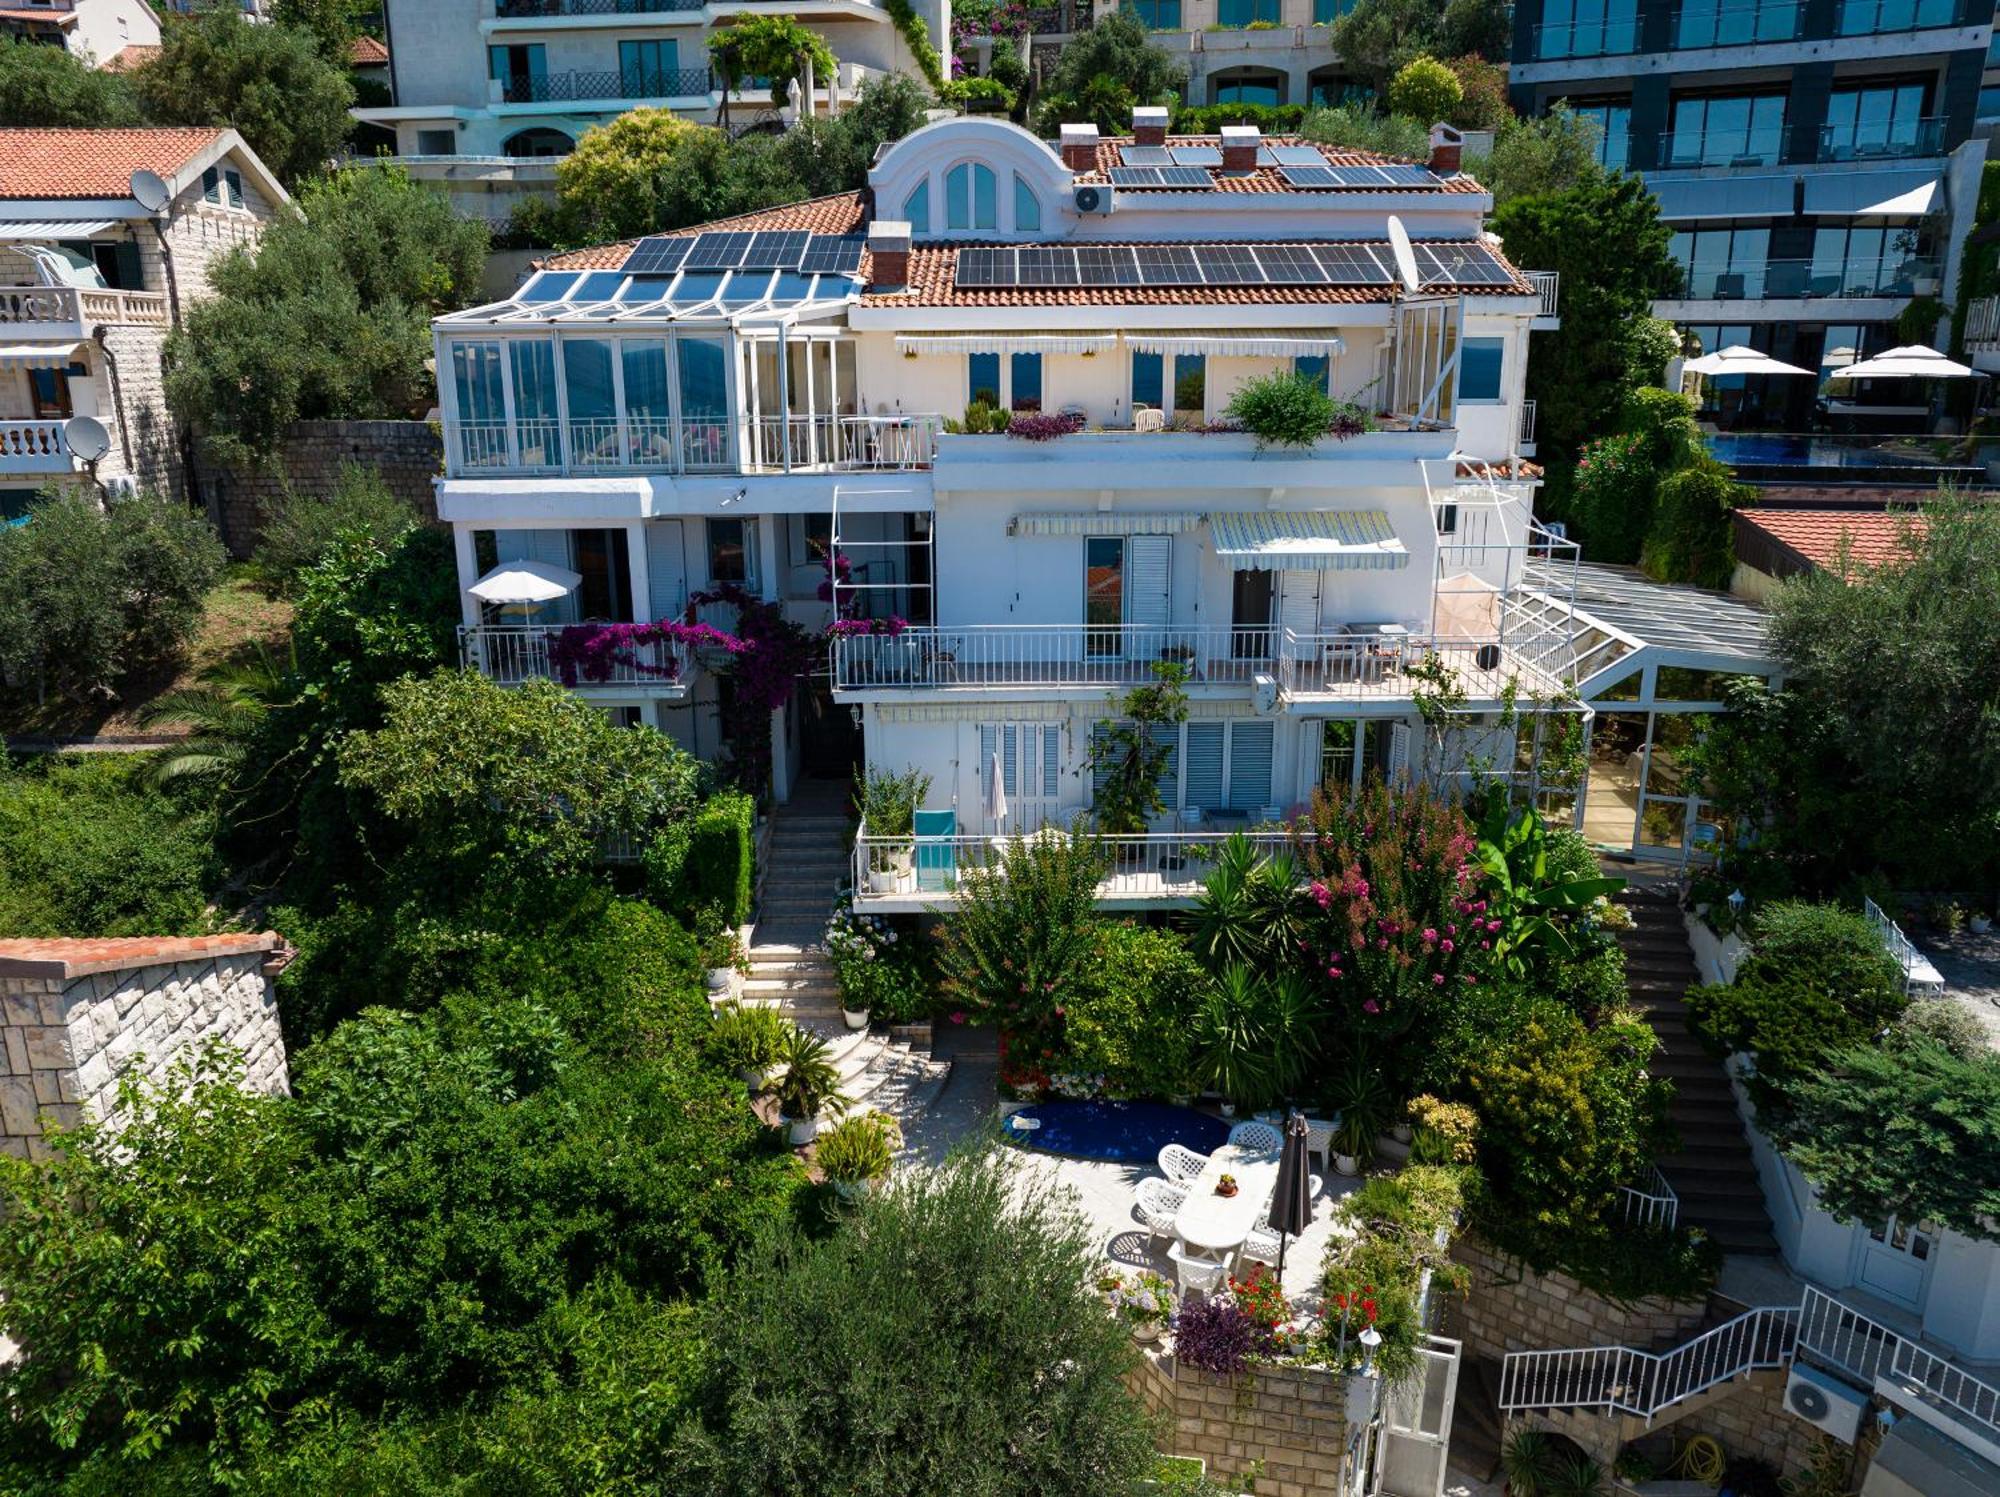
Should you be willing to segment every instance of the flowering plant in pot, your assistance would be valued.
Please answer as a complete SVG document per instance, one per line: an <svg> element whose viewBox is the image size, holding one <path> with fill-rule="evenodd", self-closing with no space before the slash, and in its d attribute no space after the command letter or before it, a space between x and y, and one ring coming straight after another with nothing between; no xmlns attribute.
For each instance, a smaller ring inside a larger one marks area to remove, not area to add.
<svg viewBox="0 0 2000 1497"><path fill-rule="evenodd" d="M1225 1198L1232 1198L1238 1194L1240 1189L1239 1183L1233 1174L1225 1172L1218 1178L1214 1188L1214 1193L1218 1196Z"/></svg>
<svg viewBox="0 0 2000 1497"><path fill-rule="evenodd" d="M898 1121L886 1113L872 1110L841 1120L817 1139L814 1161L844 1200L861 1196L890 1174L895 1154L904 1140Z"/></svg>
<svg viewBox="0 0 2000 1497"><path fill-rule="evenodd" d="M825 1038L795 1027L786 1034L775 1058L784 1069L775 1089L781 1113L788 1126L788 1140L795 1147L812 1142L817 1135L821 1112L844 1112L848 1100L838 1091L840 1077L831 1057L831 1048Z"/></svg>
<svg viewBox="0 0 2000 1497"><path fill-rule="evenodd" d="M1173 1285L1160 1275L1149 1270L1142 1270L1133 1275L1110 1274L1099 1281L1114 1312L1130 1326L1135 1340L1145 1344L1156 1340L1175 1312L1176 1294Z"/></svg>
<svg viewBox="0 0 2000 1497"><path fill-rule="evenodd" d="M913 878L914 815L930 791L933 777L911 766L898 775L875 769L869 772L856 801L870 844L868 877L871 892L892 893Z"/></svg>

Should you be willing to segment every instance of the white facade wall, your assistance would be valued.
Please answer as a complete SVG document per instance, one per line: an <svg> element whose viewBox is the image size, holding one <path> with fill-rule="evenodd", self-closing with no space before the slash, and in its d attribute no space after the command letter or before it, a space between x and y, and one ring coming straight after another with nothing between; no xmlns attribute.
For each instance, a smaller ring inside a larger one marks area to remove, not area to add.
<svg viewBox="0 0 2000 1497"><path fill-rule="evenodd" d="M135 45L148 46L157 45L161 38L159 20L144 0L74 0L75 23L62 31L66 49L100 66L111 61L125 47Z"/></svg>

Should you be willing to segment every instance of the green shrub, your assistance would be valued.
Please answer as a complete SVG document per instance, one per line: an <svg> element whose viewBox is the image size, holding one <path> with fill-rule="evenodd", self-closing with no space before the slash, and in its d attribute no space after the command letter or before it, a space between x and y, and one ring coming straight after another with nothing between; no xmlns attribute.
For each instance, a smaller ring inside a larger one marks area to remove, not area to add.
<svg viewBox="0 0 2000 1497"><path fill-rule="evenodd" d="M1754 500L1755 491L1732 480L1729 470L1719 464L1705 462L1668 475L1660 484L1654 521L1642 550L1641 563L1648 575L1660 580L1720 589L1728 587L1735 565L1731 511Z"/></svg>
<svg viewBox="0 0 2000 1497"><path fill-rule="evenodd" d="M420 519L414 504L391 492L378 471L350 463L343 466L333 490L327 494L304 494L287 487L265 513L255 560L264 571L287 586L331 553L335 540L344 531L358 531L379 545L388 546Z"/></svg>
<svg viewBox="0 0 2000 1497"><path fill-rule="evenodd" d="M1095 953L1065 995L1063 1038L1066 1054L1063 1070L1106 1077L1108 1089L1123 1095L1165 1097L1196 1091L1192 1026L1209 980L1178 935L1160 930L1123 922L1102 928Z"/></svg>
<svg viewBox="0 0 2000 1497"><path fill-rule="evenodd" d="M1309 112L1304 105L1286 105L1272 106L1247 103L1179 107L1173 117L1173 128L1177 133L1198 134L1216 134L1223 125L1254 125L1267 134L1295 133Z"/></svg>
<svg viewBox="0 0 2000 1497"><path fill-rule="evenodd" d="M1429 123L1447 122L1457 110L1463 98L1463 85L1450 67L1428 56L1419 56L1404 64L1390 83L1387 98L1390 113Z"/></svg>
<svg viewBox="0 0 2000 1497"><path fill-rule="evenodd" d="M1343 105L1333 108L1312 110L1298 127L1304 138L1329 145L1413 160L1426 159L1429 147L1429 122L1398 115L1382 116L1363 106Z"/></svg>
<svg viewBox="0 0 2000 1497"><path fill-rule="evenodd" d="M755 874L755 799L737 790L714 794L697 809L689 826L685 871L686 907L691 910L711 906L720 910L727 925L739 926L750 921Z"/></svg>
<svg viewBox="0 0 2000 1497"><path fill-rule="evenodd" d="M1315 380L1293 372L1279 372L1246 381L1232 395L1225 414L1257 437L1259 447L1274 446L1309 449L1328 435L1342 409Z"/></svg>

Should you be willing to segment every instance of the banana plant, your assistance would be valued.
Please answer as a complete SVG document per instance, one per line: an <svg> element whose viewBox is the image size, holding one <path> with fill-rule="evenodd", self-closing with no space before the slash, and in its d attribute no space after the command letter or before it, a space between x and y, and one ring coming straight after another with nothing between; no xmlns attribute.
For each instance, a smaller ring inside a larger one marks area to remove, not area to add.
<svg viewBox="0 0 2000 1497"><path fill-rule="evenodd" d="M1476 855L1490 881L1486 893L1491 914L1502 922L1494 938L1494 950L1518 976L1525 969L1525 953L1538 948L1563 961L1578 955L1567 928L1567 917L1590 907L1597 899L1614 893L1626 886L1623 878L1578 876L1562 869L1550 869L1548 827L1532 806L1510 807L1503 798L1492 797L1480 822Z"/></svg>

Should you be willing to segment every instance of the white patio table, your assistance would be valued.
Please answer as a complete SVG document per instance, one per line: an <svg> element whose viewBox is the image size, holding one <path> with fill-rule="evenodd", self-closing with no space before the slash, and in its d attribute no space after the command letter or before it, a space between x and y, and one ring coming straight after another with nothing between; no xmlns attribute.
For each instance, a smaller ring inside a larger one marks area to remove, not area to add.
<svg viewBox="0 0 2000 1497"><path fill-rule="evenodd" d="M1189 1251L1222 1261L1237 1249L1264 1217L1275 1189L1280 1159L1280 1150L1249 1149L1226 1144L1214 1152L1200 1175L1188 1185L1188 1196L1174 1219L1173 1232ZM1214 1189L1223 1173L1233 1174L1239 1187L1235 1197L1218 1196Z"/></svg>

